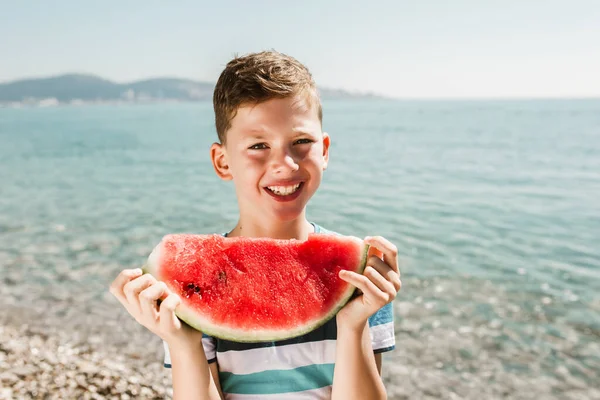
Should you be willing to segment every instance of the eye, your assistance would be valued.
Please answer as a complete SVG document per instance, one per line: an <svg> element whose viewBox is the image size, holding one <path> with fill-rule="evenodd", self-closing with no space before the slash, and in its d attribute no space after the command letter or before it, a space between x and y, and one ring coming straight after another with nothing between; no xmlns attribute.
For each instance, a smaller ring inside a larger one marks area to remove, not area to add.
<svg viewBox="0 0 600 400"><path fill-rule="evenodd" d="M266 149L267 147L265 143L258 143L249 147L249 149L254 150L259 150Z"/></svg>
<svg viewBox="0 0 600 400"><path fill-rule="evenodd" d="M300 139L295 142L295 144L305 144L312 143L313 141L312 139L304 138L302 139Z"/></svg>

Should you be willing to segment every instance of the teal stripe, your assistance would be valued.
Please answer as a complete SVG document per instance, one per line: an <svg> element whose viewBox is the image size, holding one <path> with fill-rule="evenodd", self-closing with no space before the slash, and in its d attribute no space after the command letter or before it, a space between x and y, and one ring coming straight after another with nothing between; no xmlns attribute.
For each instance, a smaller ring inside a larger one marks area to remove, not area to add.
<svg viewBox="0 0 600 400"><path fill-rule="evenodd" d="M336 340L337 336L337 327L335 318L332 318L319 328L312 331L306 334L289 339L279 341L265 342L236 342L222 339L218 339L216 349L218 353L221 353L231 351L242 351L254 349L283 346L313 342L318 342L328 340Z"/></svg>
<svg viewBox="0 0 600 400"><path fill-rule="evenodd" d="M219 374L222 390L227 393L244 394L277 394L310 390L332 385L333 379L334 363L330 364L318 364L306 366L288 370L272 370L248 374L238 375L228 372L220 372Z"/></svg>

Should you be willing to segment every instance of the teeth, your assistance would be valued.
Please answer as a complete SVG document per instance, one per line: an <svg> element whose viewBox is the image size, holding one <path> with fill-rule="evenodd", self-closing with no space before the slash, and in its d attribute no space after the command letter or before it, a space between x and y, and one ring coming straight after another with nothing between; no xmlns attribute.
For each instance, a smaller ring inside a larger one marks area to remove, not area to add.
<svg viewBox="0 0 600 400"><path fill-rule="evenodd" d="M285 196L285 195L289 195L293 193L299 188L300 184L295 184L297 185L289 186L268 186L268 189L275 193L275 194Z"/></svg>

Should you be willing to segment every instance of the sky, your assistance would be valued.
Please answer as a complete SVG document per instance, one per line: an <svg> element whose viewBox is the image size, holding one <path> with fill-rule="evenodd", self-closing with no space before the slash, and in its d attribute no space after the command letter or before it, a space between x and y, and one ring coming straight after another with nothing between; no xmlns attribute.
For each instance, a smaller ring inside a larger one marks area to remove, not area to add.
<svg viewBox="0 0 600 400"><path fill-rule="evenodd" d="M380 94L401 98L491 98L600 97L600 0L497 0L294 1L136 1L12 1L0 0L0 82L74 72L93 74L119 82L162 76L168 76L215 82L226 63L237 54L273 49L289 54L308 66L319 86Z"/></svg>

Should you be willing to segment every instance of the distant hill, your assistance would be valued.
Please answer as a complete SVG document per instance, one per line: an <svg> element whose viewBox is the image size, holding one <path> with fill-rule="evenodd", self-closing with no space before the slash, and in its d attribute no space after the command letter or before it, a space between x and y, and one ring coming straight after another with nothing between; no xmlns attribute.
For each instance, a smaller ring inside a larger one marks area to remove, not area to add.
<svg viewBox="0 0 600 400"><path fill-rule="evenodd" d="M34 103L47 99L60 103L84 102L137 101L158 101L163 100L190 101L211 100L214 87L213 83L173 78L163 78L149 79L127 83L116 83L93 75L73 74L67 74L60 76L19 80L6 83L0 83L0 103ZM342 98L371 98L379 96L370 94L353 93L337 89L319 89L323 99Z"/></svg>

